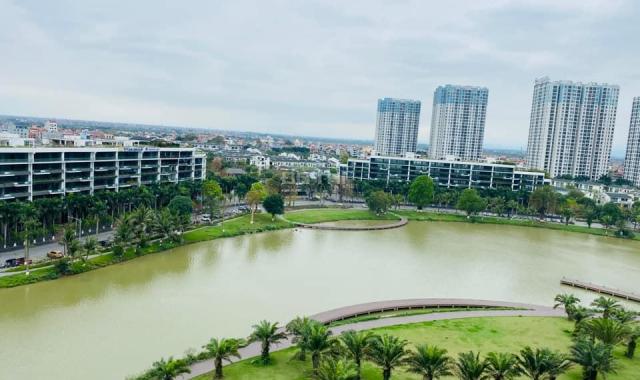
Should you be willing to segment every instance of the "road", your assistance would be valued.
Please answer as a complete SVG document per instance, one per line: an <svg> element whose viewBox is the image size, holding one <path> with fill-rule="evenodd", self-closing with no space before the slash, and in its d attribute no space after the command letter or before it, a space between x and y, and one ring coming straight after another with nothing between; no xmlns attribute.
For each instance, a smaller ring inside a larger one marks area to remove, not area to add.
<svg viewBox="0 0 640 380"><path fill-rule="evenodd" d="M30 258L35 261L40 259L45 258L47 253L53 250L60 250L63 248L59 243L55 242L54 243L50 243L34 246L30 248ZM4 252L0 252L0 265L4 264L4 261L8 259L15 258L24 257L24 248L18 248L20 249ZM108 231L97 234L97 241L103 240L110 239L114 233L112 231ZM96 234L84 235L80 240L83 241L88 237L96 237Z"/></svg>

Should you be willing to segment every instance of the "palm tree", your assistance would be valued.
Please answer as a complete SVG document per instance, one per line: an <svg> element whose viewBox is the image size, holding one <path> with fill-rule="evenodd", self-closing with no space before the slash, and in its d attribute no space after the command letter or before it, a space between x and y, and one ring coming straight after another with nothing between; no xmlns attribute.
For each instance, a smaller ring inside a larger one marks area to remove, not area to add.
<svg viewBox="0 0 640 380"><path fill-rule="evenodd" d="M596 380L599 373L605 376L609 373L615 373L615 363L612 352L612 347L602 342L589 339L579 339L571 349L571 361L581 366L583 370L583 380Z"/></svg>
<svg viewBox="0 0 640 380"><path fill-rule="evenodd" d="M521 350L518 358L517 358L520 369L523 374L533 380L541 380L547 375L548 369L545 350L537 348L534 350L528 346Z"/></svg>
<svg viewBox="0 0 640 380"><path fill-rule="evenodd" d="M266 365L270 363L270 348L271 344L276 344L287 337L285 334L279 330L277 323L271 323L265 320L263 320L256 325L252 326L254 330L249 338L250 342L261 342L261 362Z"/></svg>
<svg viewBox="0 0 640 380"><path fill-rule="evenodd" d="M367 357L377 365L382 368L382 372L383 380L389 380L393 369L402 364L403 361L408 353L406 349L407 341L385 334L380 336L376 336L371 339L370 347L367 353Z"/></svg>
<svg viewBox="0 0 640 380"><path fill-rule="evenodd" d="M315 378L318 380L355 380L358 378L356 366L353 362L343 359L337 360L330 358L322 361L316 373Z"/></svg>
<svg viewBox="0 0 640 380"><path fill-rule="evenodd" d="M594 318L582 322L578 327L578 332L587 336L592 339L596 339L608 345L613 346L620 343L629 335L630 331L629 326L612 319Z"/></svg>
<svg viewBox="0 0 640 380"><path fill-rule="evenodd" d="M76 233L74 228L70 226L68 226L63 229L61 239L60 237L59 243L64 246L63 247L64 251L63 252L66 257L69 253L69 246L76 238Z"/></svg>
<svg viewBox="0 0 640 380"><path fill-rule="evenodd" d="M150 372L151 378L155 380L172 380L178 377L179 375L187 373L192 373L188 366L184 361L180 360L174 360L173 357L169 357L169 359L165 361L163 357L160 361L154 362L152 369Z"/></svg>
<svg viewBox="0 0 640 380"><path fill-rule="evenodd" d="M423 380L432 380L437 379L443 376L448 376L452 375L451 368L453 363L451 357L447 356L447 349L442 349L436 346L424 345L416 345L416 351L410 353L405 362L408 366L408 371L422 376Z"/></svg>
<svg viewBox="0 0 640 380"><path fill-rule="evenodd" d="M147 238L147 233L149 232L149 228L152 224L154 219L153 213L151 209L143 205L137 208L131 215L130 223L132 224L134 233L137 241L143 246L145 245Z"/></svg>
<svg viewBox="0 0 640 380"><path fill-rule="evenodd" d="M488 366L486 361L480 359L480 354L469 351L470 352L460 353L457 361L455 364L455 374L462 380L482 380L489 379L489 375L486 374Z"/></svg>
<svg viewBox="0 0 640 380"><path fill-rule="evenodd" d="M318 322L310 324L308 331L308 335L306 345L306 350L311 354L312 366L314 373L316 373L319 367L321 359L326 356L335 353L337 350L337 341L331 337L331 331L325 326Z"/></svg>
<svg viewBox="0 0 640 380"><path fill-rule="evenodd" d="M572 313L572 318L577 326L584 320L590 317L594 314L594 311L583 306L578 305L573 308Z"/></svg>
<svg viewBox="0 0 640 380"><path fill-rule="evenodd" d="M558 294L554 299L556 303L553 305L554 309L560 307L558 306L563 306L567 314L568 320L573 320L572 313L576 305L578 305L581 300L572 294Z"/></svg>
<svg viewBox="0 0 640 380"><path fill-rule="evenodd" d="M231 362L231 357L241 358L238 350L240 343L238 339L228 339L222 338L220 340L213 338L203 347L207 351L210 357L214 359L214 365L215 369L214 374L214 379L219 379L223 378L223 361Z"/></svg>
<svg viewBox="0 0 640 380"><path fill-rule="evenodd" d="M361 376L361 364L370 345L373 333L364 331L358 332L351 330L341 333L340 339L344 351L348 358L349 358L355 362L357 374L356 375L356 380L359 380Z"/></svg>
<svg viewBox="0 0 640 380"><path fill-rule="evenodd" d="M640 329L637 325L632 327L629 334L627 338L627 347L625 352L625 356L628 358L632 359L634 356L638 338L640 338Z"/></svg>
<svg viewBox="0 0 640 380"><path fill-rule="evenodd" d="M613 312L611 316L612 318L613 319L619 322L624 324L632 322L638 317L639 313L634 311L627 310L623 308L620 308L620 309Z"/></svg>
<svg viewBox="0 0 640 380"><path fill-rule="evenodd" d="M317 322L312 320L307 317L297 317L286 325L286 329L289 334L293 336L292 342L298 346L299 350L296 356L299 360L306 361L306 348L308 340L309 333L309 329L312 324Z"/></svg>
<svg viewBox="0 0 640 380"><path fill-rule="evenodd" d="M85 256L84 261L88 260L89 256L96 253L97 247L97 241L94 237L90 237L85 240L85 241L83 245Z"/></svg>
<svg viewBox="0 0 640 380"><path fill-rule="evenodd" d="M174 219L169 209L163 208L155 213L154 221L153 226L154 230L162 235L163 239L167 239L171 237L175 229L174 224Z"/></svg>
<svg viewBox="0 0 640 380"><path fill-rule="evenodd" d="M542 349L545 353L545 358L547 374L547 380L556 380L557 376L558 376L567 371L572 365L572 363L567 356L556 351L552 351L548 349Z"/></svg>
<svg viewBox="0 0 640 380"><path fill-rule="evenodd" d="M125 246L129 245L134 236L134 232L131 223L131 219L126 216L119 218L116 222L116 230L114 236L114 241L119 244Z"/></svg>
<svg viewBox="0 0 640 380"><path fill-rule="evenodd" d="M602 313L603 318L608 319L613 313L618 311L622 308L618 301L608 297L600 296L594 300L590 305L595 308L598 312Z"/></svg>
<svg viewBox="0 0 640 380"><path fill-rule="evenodd" d="M495 380L508 380L520 375L521 371L519 366L517 357L515 355L508 353L500 353L490 352L487 356L486 360L487 366L487 374Z"/></svg>

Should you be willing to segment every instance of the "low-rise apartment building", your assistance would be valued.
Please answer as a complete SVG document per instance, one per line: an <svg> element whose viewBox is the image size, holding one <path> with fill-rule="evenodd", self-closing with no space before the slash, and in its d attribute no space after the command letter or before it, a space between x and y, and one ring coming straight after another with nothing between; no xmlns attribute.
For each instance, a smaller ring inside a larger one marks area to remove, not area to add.
<svg viewBox="0 0 640 380"><path fill-rule="evenodd" d="M72 193L92 194L97 191L106 189L116 191L126 188L146 184L204 179L206 174L206 156L192 148L164 148L142 147L108 148L60 148L39 147L35 148L0 148L0 200L33 200L40 197L55 196L62 196Z"/></svg>
<svg viewBox="0 0 640 380"><path fill-rule="evenodd" d="M368 159L349 159L347 164L340 167L341 175L349 179L393 181L411 181L421 175L429 175L438 187L450 188L503 189L532 191L536 188L545 184L544 172L519 171L515 165L482 163L427 159L408 158L377 156L373 156Z"/></svg>

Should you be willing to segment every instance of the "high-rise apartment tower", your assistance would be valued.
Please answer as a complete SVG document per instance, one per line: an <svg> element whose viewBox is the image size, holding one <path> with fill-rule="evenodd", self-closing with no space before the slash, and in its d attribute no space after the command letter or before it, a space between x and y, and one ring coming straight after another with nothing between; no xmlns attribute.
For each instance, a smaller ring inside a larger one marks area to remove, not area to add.
<svg viewBox="0 0 640 380"><path fill-rule="evenodd" d="M608 173L619 93L619 87L615 85L591 83L582 83L567 81L552 81L547 77L535 80L530 121L530 125L526 160L530 168L546 171L552 177L567 175L595 180Z"/></svg>

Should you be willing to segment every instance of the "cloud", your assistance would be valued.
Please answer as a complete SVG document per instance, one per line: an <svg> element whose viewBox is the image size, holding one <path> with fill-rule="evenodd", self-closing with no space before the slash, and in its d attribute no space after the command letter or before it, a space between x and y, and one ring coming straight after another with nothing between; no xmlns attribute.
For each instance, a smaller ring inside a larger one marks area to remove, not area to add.
<svg viewBox="0 0 640 380"><path fill-rule="evenodd" d="M629 45L638 32L638 7L634 2L619 0L597 1L514 0L434 2L403 0L394 2L372 1L238 1L230 2L192 1L188 4L151 1L72 1L0 0L3 28L0 34L0 112L25 114L275 132L325 136L372 138L377 97L392 96L420 99L423 103L420 139L428 137L433 89L443 83L482 85L490 88L486 135L486 145L526 146L533 79L547 75L553 78L617 83L623 87L615 143L619 150L625 143L632 94L640 95L639 53Z"/></svg>

